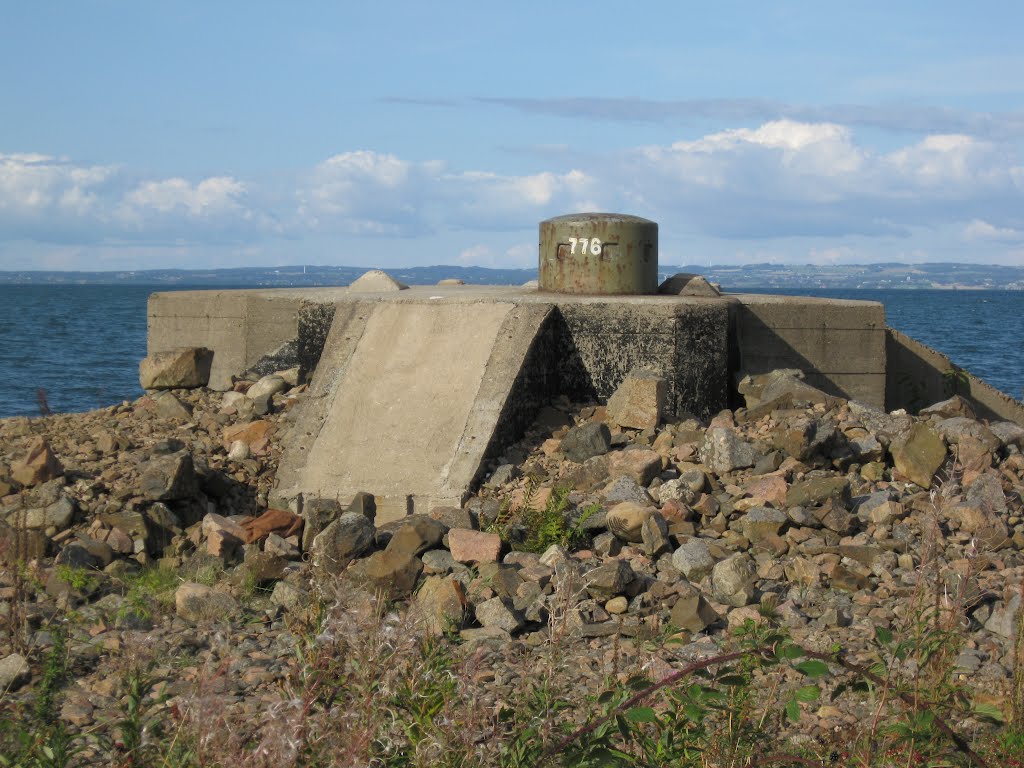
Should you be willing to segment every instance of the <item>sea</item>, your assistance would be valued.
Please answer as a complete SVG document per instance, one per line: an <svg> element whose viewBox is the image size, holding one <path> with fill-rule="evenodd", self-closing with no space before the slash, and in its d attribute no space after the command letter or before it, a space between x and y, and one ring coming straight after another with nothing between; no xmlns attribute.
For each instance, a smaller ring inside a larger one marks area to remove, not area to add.
<svg viewBox="0 0 1024 768"><path fill-rule="evenodd" d="M0 417L39 415L44 405L52 412L81 412L115 404L141 396L138 380L138 362L146 355L147 299L151 292L168 288L142 285L51 284L43 285L0 285ZM885 305L888 325L946 354L955 363L1012 397L1024 400L1024 292L977 290L781 290L776 293L880 301Z"/></svg>

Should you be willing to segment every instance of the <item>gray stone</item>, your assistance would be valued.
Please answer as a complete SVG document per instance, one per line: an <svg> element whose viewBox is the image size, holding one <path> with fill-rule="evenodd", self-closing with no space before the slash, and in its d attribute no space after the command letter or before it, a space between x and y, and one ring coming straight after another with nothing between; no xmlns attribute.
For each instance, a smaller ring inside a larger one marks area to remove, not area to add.
<svg viewBox="0 0 1024 768"><path fill-rule="evenodd" d="M707 542L699 538L691 538L686 541L672 554L672 565L691 582L698 582L710 573L714 567L715 560L710 551Z"/></svg>
<svg viewBox="0 0 1024 768"><path fill-rule="evenodd" d="M624 501L628 501L644 505L652 504L652 499L646 488L640 485L635 478L627 476L620 476L611 482L601 493L608 504L612 504Z"/></svg>
<svg viewBox="0 0 1024 768"><path fill-rule="evenodd" d="M478 622L486 629L497 628L513 634L525 625L525 618L507 598L496 597L478 604L475 608L475 615Z"/></svg>
<svg viewBox="0 0 1024 768"><path fill-rule="evenodd" d="M808 507L821 504L831 498L848 500L850 495L849 480L845 477L821 476L805 479L790 486L785 501L787 507L798 506Z"/></svg>
<svg viewBox="0 0 1024 768"><path fill-rule="evenodd" d="M342 508L337 500L313 497L303 500L302 509L302 516L304 520L303 534L301 543L303 550L309 551L315 537L342 514Z"/></svg>
<svg viewBox="0 0 1024 768"><path fill-rule="evenodd" d="M972 405L959 395L955 395L948 399L920 409L919 416L925 418L932 416L937 416L945 419L959 417L965 417L972 420L976 418L976 415Z"/></svg>
<svg viewBox="0 0 1024 768"><path fill-rule="evenodd" d="M182 500L194 497L200 491L191 455L185 451L173 454L154 458L144 464L139 482L139 488L142 494L152 500L166 501L171 500Z"/></svg>
<svg viewBox="0 0 1024 768"><path fill-rule="evenodd" d="M330 524L312 540L311 553L314 566L322 569L328 573L337 574L346 568L351 561L366 552L374 543L376 530L372 522L360 513L347 512Z"/></svg>
<svg viewBox="0 0 1024 768"><path fill-rule="evenodd" d="M73 540L65 544L55 560L55 563L75 568L82 568L98 570L104 568L113 561L114 554L112 548L104 542L82 537Z"/></svg>
<svg viewBox="0 0 1024 768"><path fill-rule="evenodd" d="M644 521L641 530L641 537L644 551L649 557L656 558L671 549L671 543L669 539L667 522L659 512L656 511Z"/></svg>
<svg viewBox="0 0 1024 768"><path fill-rule="evenodd" d="M701 462L710 469L717 474L725 474L735 470L754 466L761 457L760 453L753 444L741 438L733 429L726 427L715 427L707 430L704 442L701 447L700 454Z"/></svg>
<svg viewBox="0 0 1024 768"><path fill-rule="evenodd" d="M437 549L424 552L420 557L424 565L424 572L430 575L440 575L452 572L458 570L465 571L466 567L454 560L450 552L445 549Z"/></svg>
<svg viewBox="0 0 1024 768"><path fill-rule="evenodd" d="M187 422L192 418L192 411L191 407L180 400L173 394L167 391L163 391L155 395L153 399L155 403L157 416L164 419Z"/></svg>
<svg viewBox="0 0 1024 768"><path fill-rule="evenodd" d="M0 698L19 689L31 679L31 671L27 660L23 656L13 653L0 660Z"/></svg>
<svg viewBox="0 0 1024 768"><path fill-rule="evenodd" d="M985 629L992 633L1008 639L1014 639L1019 628L1017 619L1022 609L1022 599L1020 593L1016 593L1007 601L999 603L994 607L990 616L984 625Z"/></svg>
<svg viewBox="0 0 1024 768"><path fill-rule="evenodd" d="M585 580L587 591L593 598L606 599L621 594L629 583L635 578L635 574L629 563L624 560L615 560L596 568L587 573Z"/></svg>
<svg viewBox="0 0 1024 768"><path fill-rule="evenodd" d="M607 453L610 447L611 437L609 428L603 423L588 422L580 426L570 429L562 440L560 448L569 460L581 464L590 458Z"/></svg>
<svg viewBox="0 0 1024 768"><path fill-rule="evenodd" d="M989 424L990 431L998 438L1003 446L1014 445L1024 449L1024 427L1009 421L1002 421Z"/></svg>
<svg viewBox="0 0 1024 768"><path fill-rule="evenodd" d="M1002 442L988 427L972 418L962 417L954 417L943 420L936 425L937 432L950 444L958 444L963 437L972 437L980 441L988 451L996 451L1002 446Z"/></svg>
<svg viewBox="0 0 1024 768"><path fill-rule="evenodd" d="M179 586L175 593L175 603L178 616L193 623L220 621L231 617L237 613L239 609L238 603L229 595L205 585L188 582Z"/></svg>
<svg viewBox="0 0 1024 768"><path fill-rule="evenodd" d="M287 581L278 581L275 585L270 597L271 603L281 606L285 611L293 612L302 607L308 602L308 592Z"/></svg>
<svg viewBox="0 0 1024 768"><path fill-rule="evenodd" d="M740 520L740 528L746 538L753 542L757 542L772 536L778 535L789 519L784 511L766 507L753 507Z"/></svg>
<svg viewBox="0 0 1024 768"><path fill-rule="evenodd" d="M486 487L494 489L511 482L521 476L521 472L517 466L512 464L502 464L496 468L485 484Z"/></svg>
<svg viewBox="0 0 1024 768"><path fill-rule="evenodd" d="M699 498L706 485L706 476L699 470L687 470L677 478L667 481L658 488L659 498L663 505L666 501L677 500L688 505L695 503Z"/></svg>
<svg viewBox="0 0 1024 768"><path fill-rule="evenodd" d="M430 518L417 515L410 519L404 520L387 545L386 551L402 552L414 555L418 555L438 545L449 528L440 522Z"/></svg>
<svg viewBox="0 0 1024 768"><path fill-rule="evenodd" d="M29 509L19 514L16 513L10 521L19 527L31 530L43 530L54 529L59 532L68 528L73 523L77 508L76 503L70 497L62 496L58 501L43 508Z"/></svg>
<svg viewBox="0 0 1024 768"><path fill-rule="evenodd" d="M745 554L736 554L716 564L712 570L711 577L712 593L717 601L736 607L742 607L753 602L755 595L755 588L756 570L752 559Z"/></svg>
<svg viewBox="0 0 1024 768"><path fill-rule="evenodd" d="M681 592L671 611L670 620L673 625L681 629L694 633L702 631L719 620L719 616L699 591L689 584L678 586Z"/></svg>

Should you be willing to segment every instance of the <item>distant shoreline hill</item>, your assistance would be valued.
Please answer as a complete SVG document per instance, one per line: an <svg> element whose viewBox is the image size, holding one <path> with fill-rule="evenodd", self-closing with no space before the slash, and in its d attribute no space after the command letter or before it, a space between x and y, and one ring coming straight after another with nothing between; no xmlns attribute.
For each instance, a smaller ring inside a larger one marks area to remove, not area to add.
<svg viewBox="0 0 1024 768"><path fill-rule="evenodd" d="M831 289L976 290L1024 290L1024 267L951 263L908 264L890 263L859 265L783 265L763 264L659 267L661 279L677 272L697 273L731 291L773 291ZM0 285L69 285L92 284L145 285L171 290L178 288L308 287L349 284L371 267L291 265L287 266L201 270L185 269L94 272L78 271L0 271ZM503 269L450 265L385 269L395 278L409 284L434 284L443 279L462 279L468 284L515 285L537 278L536 269Z"/></svg>

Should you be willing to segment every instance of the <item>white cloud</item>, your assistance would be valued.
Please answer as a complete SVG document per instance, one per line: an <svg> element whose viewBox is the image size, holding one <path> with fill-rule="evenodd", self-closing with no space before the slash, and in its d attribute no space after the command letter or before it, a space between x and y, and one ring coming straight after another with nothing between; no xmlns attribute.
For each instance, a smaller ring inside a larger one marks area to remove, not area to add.
<svg viewBox="0 0 1024 768"><path fill-rule="evenodd" d="M638 214L661 222L663 241L685 254L680 238L759 242L775 258L847 261L876 253L863 244L903 239L899 253L926 250L953 261L959 247L965 260L1024 240L1024 168L1012 145L961 133L936 133L885 151L871 146L845 124L784 119L611 153L548 157L542 165L511 174L487 168L460 168L439 160L416 160L366 149L337 153L304 172L277 176L274 186L224 173L203 178L143 178L115 165L78 165L67 159L38 154L0 154L0 242L29 241L67 245L105 243L264 246L278 238L317 244L378 242L374 254L391 248L411 263L456 254L464 262L529 265L537 258L530 237L539 220L569 212L608 210ZM429 255L387 245L388 237L444 241L444 248ZM934 240L925 249L920 240L930 232ZM542 167L549 162L564 162L568 168ZM729 244L731 254L749 253ZM947 241L936 251L939 232Z"/></svg>
<svg viewBox="0 0 1024 768"><path fill-rule="evenodd" d="M980 219L973 219L963 228L963 238L968 241L990 241L1012 243L1024 242L1024 230L1020 230L1009 227L998 227Z"/></svg>

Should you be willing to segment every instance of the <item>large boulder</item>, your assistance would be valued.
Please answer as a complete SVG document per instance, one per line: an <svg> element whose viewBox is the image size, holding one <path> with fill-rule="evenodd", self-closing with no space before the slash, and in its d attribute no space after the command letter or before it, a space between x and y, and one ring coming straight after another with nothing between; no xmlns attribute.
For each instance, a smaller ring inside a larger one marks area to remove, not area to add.
<svg viewBox="0 0 1024 768"><path fill-rule="evenodd" d="M728 427L715 427L707 430L704 442L701 447L700 454L702 463L717 474L725 474L735 470L754 466L762 455L753 444L743 439L732 429Z"/></svg>
<svg viewBox="0 0 1024 768"><path fill-rule="evenodd" d="M143 466L139 482L139 489L144 496L155 501L182 500L194 497L199 492L199 484L191 455L186 451L153 458Z"/></svg>
<svg viewBox="0 0 1024 768"><path fill-rule="evenodd" d="M905 478L924 488L929 488L936 473L942 466L946 458L946 446L941 436L926 424L917 422L910 429L892 442L890 449L896 470Z"/></svg>
<svg viewBox="0 0 1024 768"><path fill-rule="evenodd" d="M611 439L610 429L605 424L590 422L571 429L562 440L560 449L570 461L581 463L592 457L605 454L609 451Z"/></svg>
<svg viewBox="0 0 1024 768"><path fill-rule="evenodd" d="M31 445L28 451L22 459L12 462L10 468L10 475L13 480L24 486L29 487L48 482L62 475L64 471L61 464L44 438L38 437Z"/></svg>
<svg viewBox="0 0 1024 768"><path fill-rule="evenodd" d="M147 390L203 387L208 385L214 352L206 348L186 347L167 351L155 352L149 355L140 362L139 369L140 386Z"/></svg>
<svg viewBox="0 0 1024 768"><path fill-rule="evenodd" d="M639 369L628 374L624 380L609 399L607 405L608 420L621 427L640 429L653 428L657 426L664 412L667 395L667 383L665 378L651 371Z"/></svg>
<svg viewBox="0 0 1024 768"><path fill-rule="evenodd" d="M347 512L329 524L312 541L311 552L313 564L328 573L337 574L346 568L351 561L366 552L374 543L376 530L374 524L361 513Z"/></svg>

